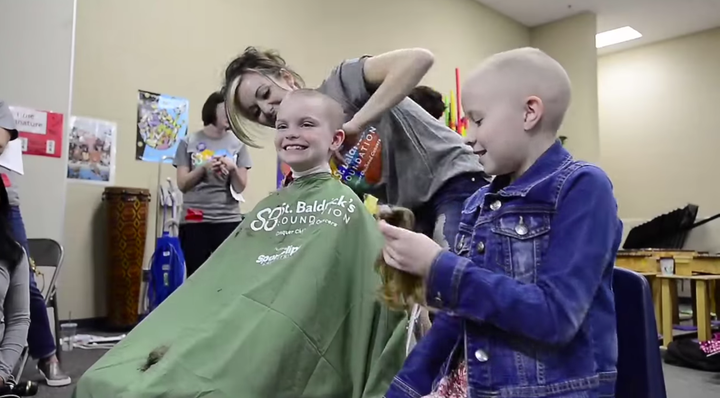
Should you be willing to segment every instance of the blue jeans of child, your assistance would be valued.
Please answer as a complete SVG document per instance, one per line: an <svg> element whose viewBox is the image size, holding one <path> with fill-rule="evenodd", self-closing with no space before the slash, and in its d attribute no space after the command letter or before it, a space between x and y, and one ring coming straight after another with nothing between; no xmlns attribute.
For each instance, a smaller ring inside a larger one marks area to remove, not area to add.
<svg viewBox="0 0 720 398"><path fill-rule="evenodd" d="M30 313L31 321L28 332L28 347L30 356L36 359L44 359L49 357L56 353L56 345L51 330L44 298L37 286L35 279L34 272L30 271ZM24 247L25 251L29 253L26 232L20 210L18 206L12 206L10 214L10 223L15 239Z"/></svg>

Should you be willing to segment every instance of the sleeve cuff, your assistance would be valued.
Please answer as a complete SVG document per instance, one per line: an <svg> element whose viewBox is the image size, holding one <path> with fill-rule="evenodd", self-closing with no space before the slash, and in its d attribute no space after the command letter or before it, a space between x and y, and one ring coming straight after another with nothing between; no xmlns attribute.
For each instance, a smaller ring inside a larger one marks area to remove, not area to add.
<svg viewBox="0 0 720 398"><path fill-rule="evenodd" d="M417 392L409 385L403 382L399 377L395 377L388 390L382 398L422 398L424 395Z"/></svg>
<svg viewBox="0 0 720 398"><path fill-rule="evenodd" d="M448 251L442 251L435 259L430 271L427 282L426 291L426 299L429 306L438 309L446 311L451 314L458 304L459 292L459 288L462 277L470 261L466 258L457 255Z"/></svg>

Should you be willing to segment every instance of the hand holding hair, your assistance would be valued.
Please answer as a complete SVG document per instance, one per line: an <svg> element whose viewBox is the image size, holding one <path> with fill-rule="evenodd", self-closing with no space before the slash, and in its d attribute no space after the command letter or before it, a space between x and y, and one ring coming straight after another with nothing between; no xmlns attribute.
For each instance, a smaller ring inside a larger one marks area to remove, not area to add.
<svg viewBox="0 0 720 398"><path fill-rule="evenodd" d="M381 300L392 309L399 310L407 310L411 308L413 304L425 305L425 291L423 278L404 271L389 265L386 261L385 248L382 255L378 259L376 263L376 269L381 276L383 284L379 292ZM391 207L383 205L378 207L378 212L375 216L381 223L385 223L402 229L411 230L414 228L415 220L414 214L409 209L398 207Z"/></svg>

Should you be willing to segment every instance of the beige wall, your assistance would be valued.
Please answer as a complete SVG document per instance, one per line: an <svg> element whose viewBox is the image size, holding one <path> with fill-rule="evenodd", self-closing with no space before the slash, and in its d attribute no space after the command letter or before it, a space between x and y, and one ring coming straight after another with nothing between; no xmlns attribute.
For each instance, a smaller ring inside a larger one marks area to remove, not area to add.
<svg viewBox="0 0 720 398"><path fill-rule="evenodd" d="M572 98L570 107L559 134L568 137L564 144L576 158L596 163L599 158L598 115L597 52L595 46L595 37L597 29L596 15L591 13L585 13L531 29L531 45L544 51L561 63L568 73L572 83Z"/></svg>
<svg viewBox="0 0 720 398"><path fill-rule="evenodd" d="M717 122L717 105L720 99L720 28L698 34L601 57L598 64L601 164L613 180L622 218L626 221L626 229L650 218L690 203L700 205L700 218L720 212L720 189L717 174L720 169L720 128ZM688 247L703 250L720 251L720 221L714 221L692 233L688 241Z"/></svg>
<svg viewBox="0 0 720 398"><path fill-rule="evenodd" d="M245 0L227 1L155 0L79 0L76 51L75 83L73 100L74 114L116 121L119 128L116 185L149 188L155 193L157 165L134 161L136 92L142 89L188 98L191 105L191 129L200 128L200 107L209 93L220 86L222 69L230 59L248 45L257 44L278 49L311 85L318 84L334 65L345 58L412 46L427 47L436 54L437 61L425 82L447 93L454 87L454 67L467 71L485 57L493 53L529 44L529 30L471 0L337 0ZM63 314L71 310L75 318L104 316L105 239L103 219L100 209L102 187L68 183L65 231L67 237L67 265L60 297ZM246 211L275 187L275 151L267 149L251 151L255 166L250 174ZM166 166L163 174L174 175L172 167ZM147 247L150 252L154 240L151 232Z"/></svg>
<svg viewBox="0 0 720 398"><path fill-rule="evenodd" d="M1 0L0 4L2 52L0 59L0 97L13 105L58 112L67 115L70 111L71 83L72 41L74 18L74 0L41 0L9 1ZM58 158L34 156L24 156L24 166L25 176L20 179L21 208L29 238L50 238L62 241L65 203L65 156ZM59 146L62 151L66 153L65 146Z"/></svg>

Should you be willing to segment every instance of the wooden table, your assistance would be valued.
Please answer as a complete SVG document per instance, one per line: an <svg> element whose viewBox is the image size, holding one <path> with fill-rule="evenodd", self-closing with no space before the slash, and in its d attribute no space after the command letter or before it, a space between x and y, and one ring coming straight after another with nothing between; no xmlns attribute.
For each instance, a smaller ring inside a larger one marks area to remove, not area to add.
<svg viewBox="0 0 720 398"><path fill-rule="evenodd" d="M653 300L658 330L662 331L665 347L672 339L672 326L678 320L676 294L676 279L682 279L691 280L694 286L695 305L694 314L697 320L698 332L698 339L710 339L710 312L712 307L720 304L720 289L716 289L715 294L708 300L711 281L720 280L720 255L714 254L699 253L691 250L635 250L631 251L618 251L616 266L632 270L648 277L651 282L653 293ZM674 263L674 275L663 275L660 266L660 259L672 259Z"/></svg>
<svg viewBox="0 0 720 398"><path fill-rule="evenodd" d="M710 296L710 283L716 280L720 280L720 275L697 275L693 276L677 275L656 275L662 284L661 290L662 326L663 344L666 348L673 339L673 316L672 312L676 304L672 296L671 286L679 279L686 280L691 280L695 285L695 299L696 305L694 310L699 341L707 341L712 338L711 323L710 315L711 311Z"/></svg>

